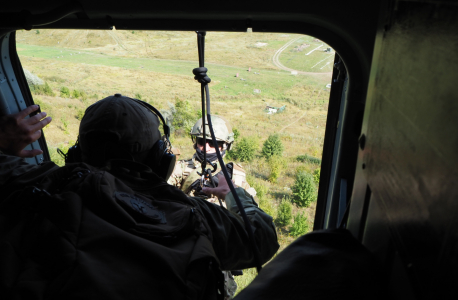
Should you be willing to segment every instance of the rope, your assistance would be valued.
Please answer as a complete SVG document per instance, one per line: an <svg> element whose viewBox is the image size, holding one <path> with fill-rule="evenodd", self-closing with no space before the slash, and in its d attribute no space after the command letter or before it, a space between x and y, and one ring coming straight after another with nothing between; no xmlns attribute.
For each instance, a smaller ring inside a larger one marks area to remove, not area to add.
<svg viewBox="0 0 458 300"><path fill-rule="evenodd" d="M258 249L256 244L252 227L236 191L228 172L219 149L213 129L210 110L210 98L208 84L211 81L206 74L207 69L204 66L204 45L206 32L196 32L197 36L199 57L199 68L193 69L193 73L197 76L194 78L201 83L202 109L202 120L204 121L205 109L206 107L207 115L207 120L209 127L213 144L216 151L217 157L222 169L222 171L238 207L245 226L246 231L247 231L250 243L250 247L252 250L256 267L258 273L261 271L262 267ZM206 149L204 145L204 164L206 160L206 155L205 157ZM204 123L203 130L204 137L206 137L205 132L205 125ZM204 167L202 170L202 174L204 174Z"/></svg>

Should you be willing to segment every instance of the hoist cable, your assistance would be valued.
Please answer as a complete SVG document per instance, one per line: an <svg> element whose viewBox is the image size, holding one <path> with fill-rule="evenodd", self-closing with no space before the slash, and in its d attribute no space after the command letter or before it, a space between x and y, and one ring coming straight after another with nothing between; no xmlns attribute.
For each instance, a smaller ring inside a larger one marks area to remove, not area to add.
<svg viewBox="0 0 458 300"><path fill-rule="evenodd" d="M200 67L193 70L196 79L201 83L202 97L202 107L206 106L207 120L214 148L215 148L217 157L222 169L222 171L234 198L238 207L247 232L256 267L258 273L261 271L262 267L258 249L256 244L252 227L236 191L231 178L228 172L219 149L213 129L211 118L210 105L210 98L208 84L211 81L206 74L207 69L203 67L204 63L204 55L200 52L204 52L205 32L197 32L199 59L199 65ZM204 116L202 120L204 124ZM203 138L206 138L205 134Z"/></svg>
<svg viewBox="0 0 458 300"><path fill-rule="evenodd" d="M205 98L204 90L204 86L208 83L202 83L201 81L201 97L202 101L201 105L202 115L202 125L203 133L202 131L204 141L203 150L203 161L201 162L202 174L206 174L206 166L207 162L206 153L206 136L205 111L205 107L204 96ZM204 68L204 37L205 39L206 32L197 32L198 55L199 57L199 68Z"/></svg>

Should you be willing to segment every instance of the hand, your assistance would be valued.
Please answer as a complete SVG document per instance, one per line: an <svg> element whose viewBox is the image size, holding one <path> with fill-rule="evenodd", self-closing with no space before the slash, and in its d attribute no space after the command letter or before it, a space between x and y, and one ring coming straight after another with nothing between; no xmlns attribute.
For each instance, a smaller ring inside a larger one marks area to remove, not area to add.
<svg viewBox="0 0 458 300"><path fill-rule="evenodd" d="M33 157L43 153L43 151L38 149L28 150L23 150L26 146L40 138L42 133L41 130L43 128L51 122L52 118L50 117L45 118L47 114L44 112L39 113L36 115L27 119L24 118L39 108L39 105L32 105L23 110L18 113L1 117L0 118L0 150L6 154L22 157Z"/></svg>
<svg viewBox="0 0 458 300"><path fill-rule="evenodd" d="M218 177L218 187L214 188L203 187L201 191L208 195L213 195L219 198L220 199L225 200L226 196L230 191L230 189L226 180L223 174L218 174L217 179Z"/></svg>

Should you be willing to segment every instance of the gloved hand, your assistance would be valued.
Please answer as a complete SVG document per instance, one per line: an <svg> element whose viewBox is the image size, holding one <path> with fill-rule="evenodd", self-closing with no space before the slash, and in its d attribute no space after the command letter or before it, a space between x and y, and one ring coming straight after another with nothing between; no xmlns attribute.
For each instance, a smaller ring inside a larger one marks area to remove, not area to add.
<svg viewBox="0 0 458 300"><path fill-rule="evenodd" d="M223 174L219 173L221 174L217 174L218 186L214 188L204 187L202 189L203 192L208 195L213 195L219 198L220 199L225 200L226 196L230 191L230 189L226 180Z"/></svg>

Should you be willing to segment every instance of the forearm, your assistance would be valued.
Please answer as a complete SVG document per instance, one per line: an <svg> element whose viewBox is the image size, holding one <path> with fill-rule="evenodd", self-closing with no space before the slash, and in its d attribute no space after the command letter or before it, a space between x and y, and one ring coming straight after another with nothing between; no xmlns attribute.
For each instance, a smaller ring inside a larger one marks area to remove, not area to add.
<svg viewBox="0 0 458 300"><path fill-rule="evenodd" d="M250 193L244 189L240 187L236 188L237 195L238 195L244 209L247 214L252 211L258 209L258 205L257 204L252 197ZM226 202L227 209L234 213L236 213L240 215L240 212L238 207L234 196L232 192L228 193L225 200Z"/></svg>
<svg viewBox="0 0 458 300"><path fill-rule="evenodd" d="M34 168L34 166L29 164L23 159L19 157L15 156L0 154L0 186L4 185L9 181L13 179L18 177Z"/></svg>
<svg viewBox="0 0 458 300"><path fill-rule="evenodd" d="M250 246L250 241L243 222L238 212L232 193L228 193L226 197L226 201L229 206L227 210L204 200L196 201L202 210L208 222L213 234L213 243L215 251L220 261L222 269L226 270L243 269L255 266L254 256ZM271 217L259 209L249 194L245 192L242 188L237 188L236 190L253 228L255 239L258 249L261 263L265 263L275 254L279 247L277 240L276 230Z"/></svg>

